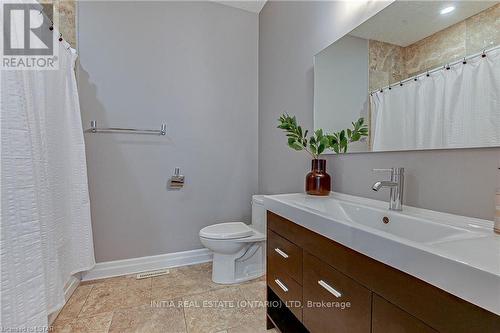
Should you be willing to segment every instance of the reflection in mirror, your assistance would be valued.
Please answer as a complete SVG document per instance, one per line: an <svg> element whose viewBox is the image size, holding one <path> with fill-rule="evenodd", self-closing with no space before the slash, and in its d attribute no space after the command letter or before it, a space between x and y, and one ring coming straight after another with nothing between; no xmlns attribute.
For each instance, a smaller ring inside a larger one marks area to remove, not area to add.
<svg viewBox="0 0 500 333"><path fill-rule="evenodd" d="M368 137L349 146L349 152L409 150L500 146L500 3L488 1L462 1L454 3L435 1L397 1L316 55L314 59L314 129L323 128L328 134L348 127L361 116L369 126L370 132Z"/></svg>

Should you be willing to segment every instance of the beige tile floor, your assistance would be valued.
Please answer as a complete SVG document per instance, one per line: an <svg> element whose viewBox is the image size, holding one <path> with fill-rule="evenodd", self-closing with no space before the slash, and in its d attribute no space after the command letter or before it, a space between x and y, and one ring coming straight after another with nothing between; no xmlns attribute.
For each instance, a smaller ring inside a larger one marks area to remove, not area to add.
<svg viewBox="0 0 500 333"><path fill-rule="evenodd" d="M206 332L223 333L247 333L276 332L272 330L266 331L265 308L265 279L261 278L241 284L228 286L215 284L211 280L211 264L202 264L171 269L167 275L138 280L133 276L118 277L82 283L73 294L54 322L52 332L74 333L79 332L121 332L202 333Z"/></svg>

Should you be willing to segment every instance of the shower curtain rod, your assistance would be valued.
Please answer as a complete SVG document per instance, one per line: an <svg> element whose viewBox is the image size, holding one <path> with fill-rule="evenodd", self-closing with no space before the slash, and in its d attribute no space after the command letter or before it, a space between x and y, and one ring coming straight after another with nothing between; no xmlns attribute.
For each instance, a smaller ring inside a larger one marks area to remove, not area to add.
<svg viewBox="0 0 500 333"><path fill-rule="evenodd" d="M500 44L496 46L488 49L483 50L483 51L464 58L463 59L454 61L443 66L440 66L435 68L413 76L393 84L388 85L370 92L370 95L373 95L375 93L381 93L387 89L391 90L395 86L399 85L401 86L405 83L411 81L417 81L419 77L424 76L428 76L431 74L441 70L447 70L451 69L451 67L461 63L466 64L468 60L470 60L479 57L486 57L488 53L489 53L500 48Z"/></svg>

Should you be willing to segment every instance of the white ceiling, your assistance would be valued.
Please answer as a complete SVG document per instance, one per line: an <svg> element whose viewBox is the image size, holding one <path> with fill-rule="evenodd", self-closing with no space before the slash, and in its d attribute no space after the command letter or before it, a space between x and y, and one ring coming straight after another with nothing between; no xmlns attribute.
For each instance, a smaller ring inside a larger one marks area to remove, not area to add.
<svg viewBox="0 0 500 333"><path fill-rule="evenodd" d="M433 34L480 12L500 2L498 1L396 1L355 29L350 34L354 36L381 41L405 47L413 43ZM456 10L444 15L440 14L441 9L445 8L451 6L455 6Z"/></svg>
<svg viewBox="0 0 500 333"><path fill-rule="evenodd" d="M214 1L221 4L237 8L256 13L258 14L261 11L265 4L267 0L256 0L250 1L232 0L228 0L224 1L212 0Z"/></svg>

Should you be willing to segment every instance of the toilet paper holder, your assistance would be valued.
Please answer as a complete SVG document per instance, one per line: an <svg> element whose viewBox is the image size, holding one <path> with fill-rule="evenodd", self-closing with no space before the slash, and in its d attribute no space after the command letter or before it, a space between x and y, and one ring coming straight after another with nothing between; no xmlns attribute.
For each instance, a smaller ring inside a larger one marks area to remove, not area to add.
<svg viewBox="0 0 500 333"><path fill-rule="evenodd" d="M169 186L172 189L181 189L184 185L185 180L185 176L180 174L180 169L181 168L177 167L174 169L174 173L170 179Z"/></svg>

